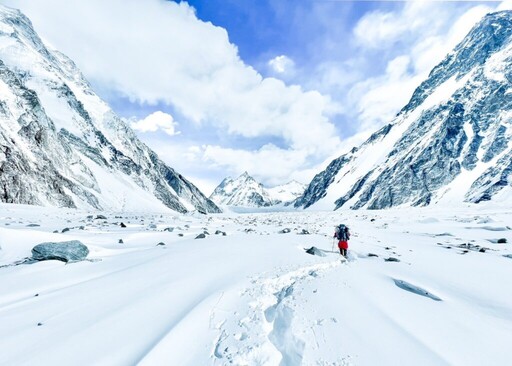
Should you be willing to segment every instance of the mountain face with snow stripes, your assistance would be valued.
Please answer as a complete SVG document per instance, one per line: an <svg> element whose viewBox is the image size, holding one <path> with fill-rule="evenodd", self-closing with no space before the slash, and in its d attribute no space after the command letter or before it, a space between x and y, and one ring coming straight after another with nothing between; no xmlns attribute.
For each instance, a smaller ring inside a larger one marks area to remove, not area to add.
<svg viewBox="0 0 512 366"><path fill-rule="evenodd" d="M235 179L229 178L224 179L214 191L210 197L217 204L225 206L248 207L266 207L273 206L278 204L291 202L303 193L305 187L303 184L293 181L283 185L271 188L267 188L257 181L246 172Z"/></svg>
<svg viewBox="0 0 512 366"><path fill-rule="evenodd" d="M390 123L375 133L363 144L331 162L325 170L314 177L303 195L294 202L295 207L323 209L353 208L382 209L400 206L424 206L432 204L475 203L491 200L502 201L512 198L512 147L510 143L512 131L512 11L503 11L486 15L440 64L433 69L426 80L415 90L410 101Z"/></svg>
<svg viewBox="0 0 512 366"><path fill-rule="evenodd" d="M2 202L65 207L77 207L90 209L137 210L171 209L182 213L192 210L208 213L220 212L218 207L185 178L161 161L158 156L138 139L133 131L94 92L74 63L62 53L50 49L41 41L28 18L16 10L0 6L0 196Z"/></svg>

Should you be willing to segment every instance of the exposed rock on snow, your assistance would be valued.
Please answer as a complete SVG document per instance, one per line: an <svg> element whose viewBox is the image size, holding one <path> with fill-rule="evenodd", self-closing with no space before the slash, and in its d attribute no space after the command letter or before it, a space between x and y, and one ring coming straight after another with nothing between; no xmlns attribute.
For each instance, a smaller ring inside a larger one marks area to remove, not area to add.
<svg viewBox="0 0 512 366"><path fill-rule="evenodd" d="M387 262L400 262L400 260L394 257L389 257L384 260Z"/></svg>
<svg viewBox="0 0 512 366"><path fill-rule="evenodd" d="M52 260L57 260L65 262L71 262L84 260L89 253L88 248L78 240L71 240L73 241L59 242L47 242L36 245L32 250L32 258L37 261Z"/></svg>
<svg viewBox="0 0 512 366"><path fill-rule="evenodd" d="M442 299L426 290L420 287L399 279L393 279L393 280L398 287L405 290L418 295L424 296L436 301L442 301Z"/></svg>
<svg viewBox="0 0 512 366"><path fill-rule="evenodd" d="M305 249L305 252L312 255L316 255L318 256L325 257L326 255L323 250L316 248L318 247L313 246L308 249Z"/></svg>

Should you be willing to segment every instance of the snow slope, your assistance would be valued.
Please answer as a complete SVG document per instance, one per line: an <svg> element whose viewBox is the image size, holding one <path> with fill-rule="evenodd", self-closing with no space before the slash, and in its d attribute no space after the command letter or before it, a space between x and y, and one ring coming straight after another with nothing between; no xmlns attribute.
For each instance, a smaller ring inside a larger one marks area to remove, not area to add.
<svg viewBox="0 0 512 366"><path fill-rule="evenodd" d="M508 344L512 336L512 296L506 287L506 279L512 277L511 214L508 207L472 206L450 211L431 208L377 211L351 211L344 213L314 212L203 216L189 215L108 213L106 220L93 218L97 214L83 211L1 204L0 209L0 343L0 364L53 365L57 364L90 365L162 364L183 365L444 365L506 365L512 362ZM79 239L90 248L89 261L66 264L54 261L14 265L29 255L31 247L43 241ZM332 226L342 221L349 225L353 234L347 263L332 251ZM303 250L311 245L325 250L325 257L306 254ZM496 244L499 238L507 238L508 244ZM193 239L207 230L206 239ZM298 235L307 229L312 235ZM285 228L291 229L289 233L278 233ZM400 262L387 261L391 256Z"/></svg>
<svg viewBox="0 0 512 366"><path fill-rule="evenodd" d="M5 202L49 206L120 210L135 208L152 212L172 209L182 213L192 210L204 212L219 212L218 207L204 196L195 186L160 160L158 156L138 139L135 134L94 92L74 63L60 52L48 48L38 36L29 19L18 11L0 5L0 201Z"/></svg>
<svg viewBox="0 0 512 366"><path fill-rule="evenodd" d="M441 63L432 70L428 77L414 92L409 102L390 123L375 133L363 144L331 162L324 171L316 175L304 193L295 203L295 207L320 209L358 208L379 209L402 206L422 206L437 204L448 207L465 202L500 201L511 196L512 176L511 116L512 108L510 72L512 57L512 11L502 11L485 16Z"/></svg>

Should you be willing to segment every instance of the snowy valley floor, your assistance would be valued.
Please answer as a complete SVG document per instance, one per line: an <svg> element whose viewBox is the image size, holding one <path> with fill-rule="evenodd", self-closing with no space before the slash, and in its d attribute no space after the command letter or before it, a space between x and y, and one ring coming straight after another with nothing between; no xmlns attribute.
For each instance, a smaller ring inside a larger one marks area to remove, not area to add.
<svg viewBox="0 0 512 366"><path fill-rule="evenodd" d="M512 365L510 345L512 338L512 213L507 209L473 207L449 210L434 208L408 210L278 213L199 216L192 215L107 213L107 220L86 218L99 213L0 204L0 365L7 365L444 365ZM12 265L31 255L31 247L42 242L78 239L90 248L89 261L67 264L57 261ZM338 254L331 252L333 226L339 222L349 225L353 234L348 262L342 262ZM313 246L326 250L325 257L306 254L304 249ZM209 233L204 239L194 239L205 230ZM496 243L501 238L507 239L507 244ZM291 233L278 233L288 227ZM299 234L305 228L311 235ZM400 261L385 261L392 257Z"/></svg>

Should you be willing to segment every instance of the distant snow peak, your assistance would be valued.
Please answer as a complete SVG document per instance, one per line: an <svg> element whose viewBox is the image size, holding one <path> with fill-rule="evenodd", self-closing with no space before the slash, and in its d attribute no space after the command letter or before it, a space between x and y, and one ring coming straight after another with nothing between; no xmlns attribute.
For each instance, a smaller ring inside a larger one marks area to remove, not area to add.
<svg viewBox="0 0 512 366"><path fill-rule="evenodd" d="M242 207L267 207L291 202L303 193L305 185L295 181L290 182L284 185L271 188L266 188L260 183L255 180L248 172L245 172L235 179L229 178L225 178L214 191L210 197L211 200L220 205Z"/></svg>
<svg viewBox="0 0 512 366"><path fill-rule="evenodd" d="M208 199L191 183L160 160L158 156L138 139L133 131L94 92L74 63L60 52L47 48L34 30L29 19L18 11L0 5L0 201L4 202L36 205L117 210L158 211L174 210L183 213L194 210L206 213L220 211L216 205ZM175 132L172 117L163 113L151 116L135 127L147 129L162 128L168 133Z"/></svg>
<svg viewBox="0 0 512 366"><path fill-rule="evenodd" d="M440 64L433 69L426 80L415 90L409 102L391 122L375 133L362 145L332 161L324 171L316 175L300 198L295 201L295 207L322 209L352 208L381 209L400 206L423 206L433 204L451 205L456 203L511 199L512 192L512 100L510 91L512 87L512 11L503 11L486 15Z"/></svg>

